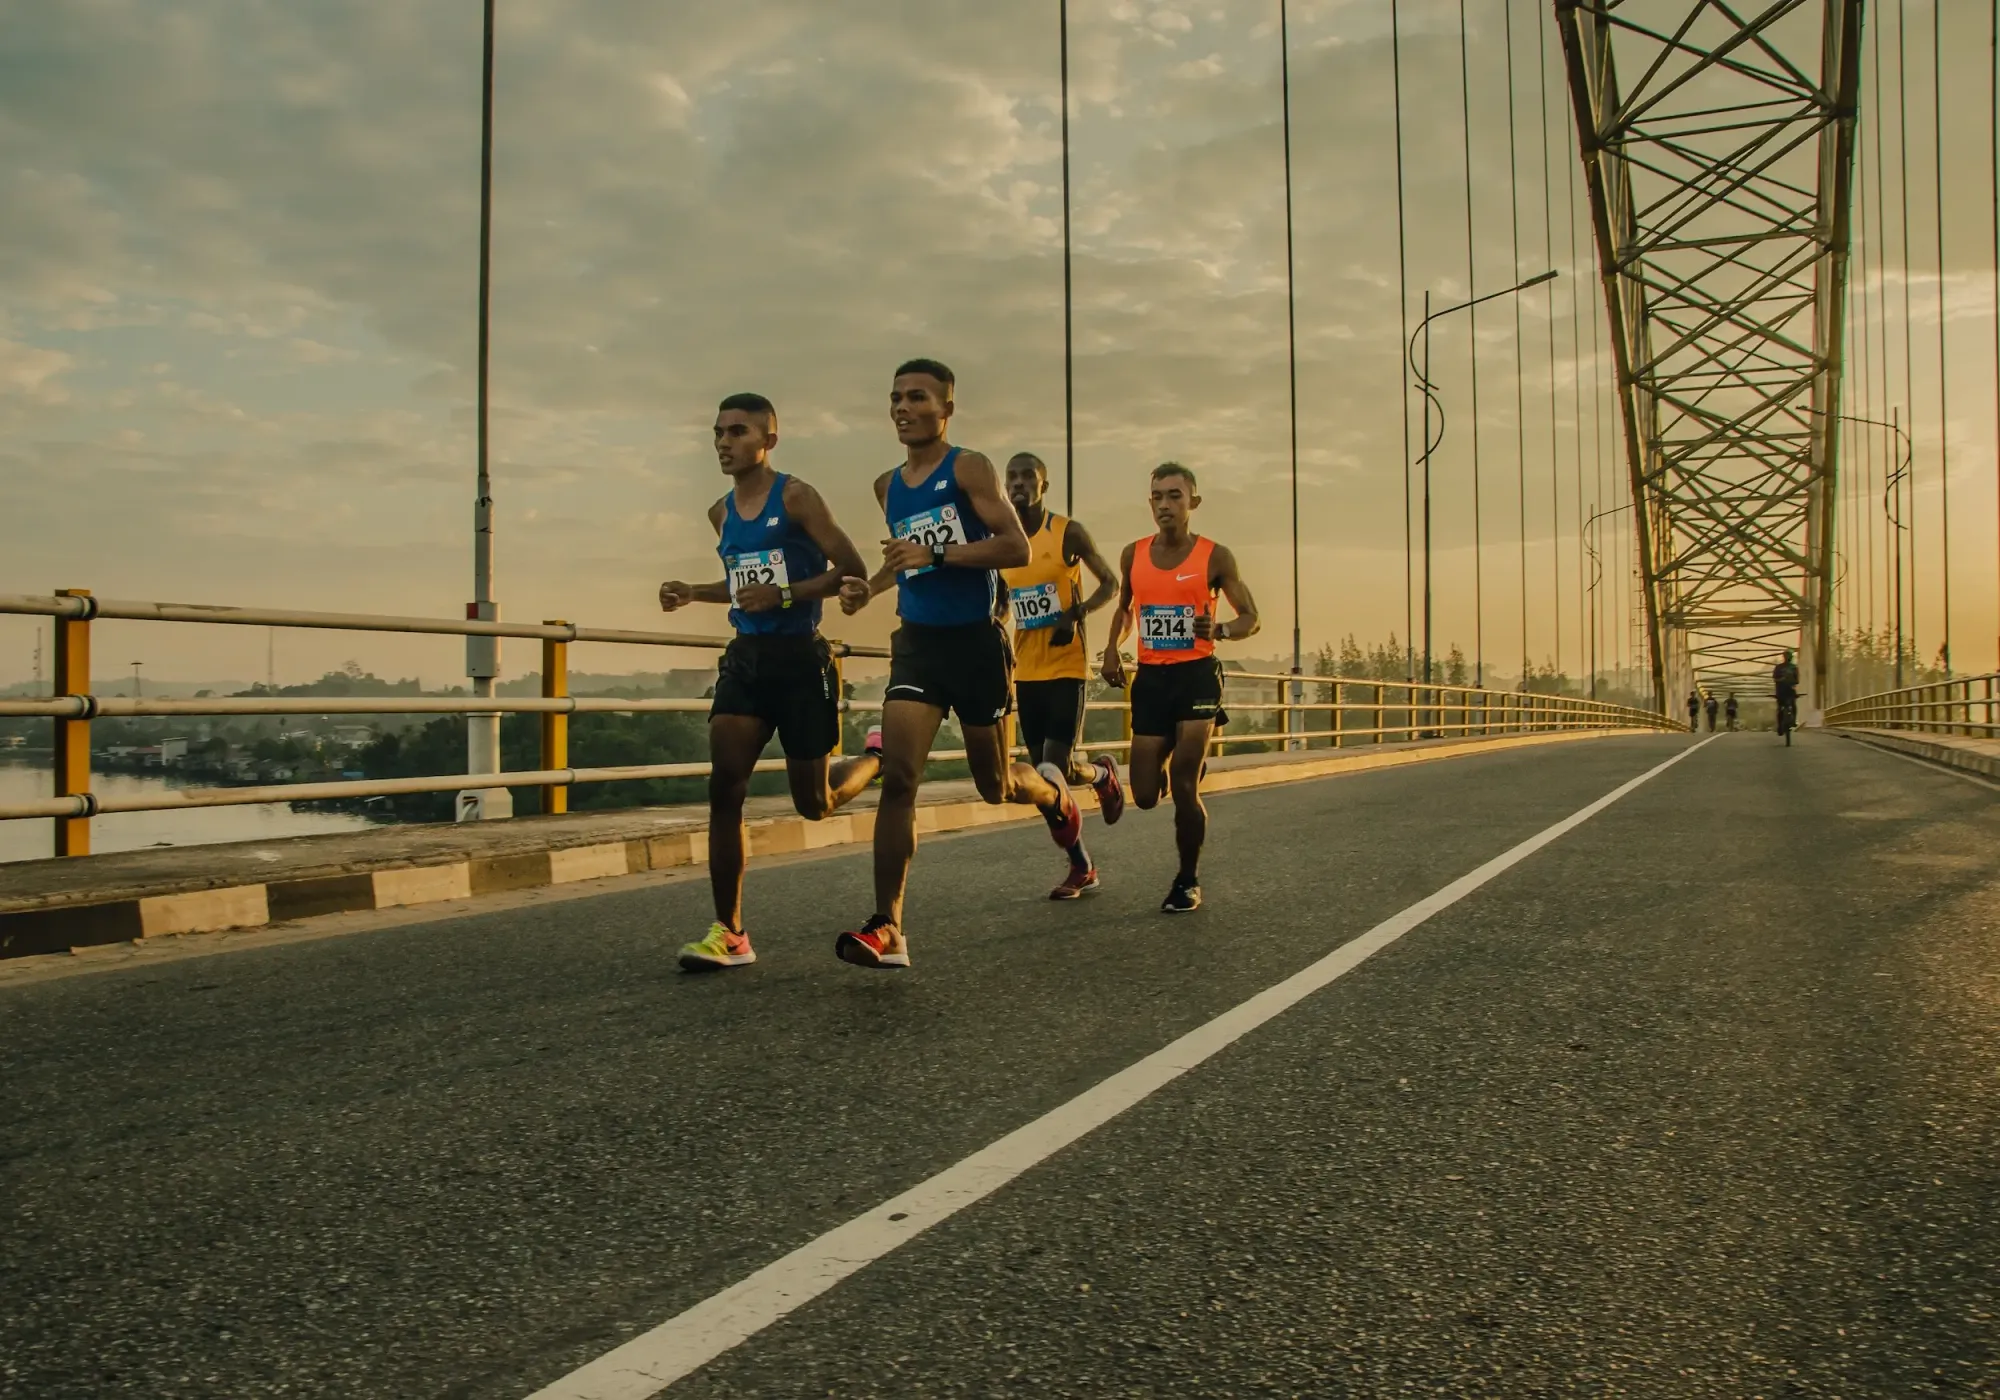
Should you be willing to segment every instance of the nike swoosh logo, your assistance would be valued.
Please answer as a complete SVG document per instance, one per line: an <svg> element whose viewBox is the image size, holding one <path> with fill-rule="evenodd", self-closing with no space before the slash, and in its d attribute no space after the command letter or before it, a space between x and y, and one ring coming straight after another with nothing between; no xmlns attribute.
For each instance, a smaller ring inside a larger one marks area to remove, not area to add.
<svg viewBox="0 0 2000 1400"><path fill-rule="evenodd" d="M1181 575L1175 574L1176 581L1192 581L1198 576L1194 575Z"/></svg>

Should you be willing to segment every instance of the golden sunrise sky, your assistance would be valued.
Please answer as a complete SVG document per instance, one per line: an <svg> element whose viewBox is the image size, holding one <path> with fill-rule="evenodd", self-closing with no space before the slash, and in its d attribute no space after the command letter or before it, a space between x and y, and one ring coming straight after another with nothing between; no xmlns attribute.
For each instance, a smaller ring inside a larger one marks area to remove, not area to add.
<svg viewBox="0 0 2000 1400"><path fill-rule="evenodd" d="M106 596L455 616L470 593L480 20L478 0L367 0L316 6L225 0L0 0L0 592L87 586ZM1023 448L1063 459L1056 2L996 0L499 0L492 427L501 599L506 617L651 628L661 578L716 574L704 509L720 490L708 429L719 396L754 388L781 407L781 466L813 480L870 553L880 534L868 483L900 456L885 413L890 370L907 355L942 357L961 377L955 439L999 458ZM1204 530L1237 548L1267 620L1249 655L1286 650L1290 631L1283 215L1276 3L1073 0L1072 9L1078 513L1108 547L1146 532L1145 471L1170 456L1202 473ZM1387 0L1297 0L1292 9L1304 641L1404 630L1394 153ZM1477 281L1484 291L1553 263L1560 279L1524 297L1528 654L1579 673L1577 508L1622 500L1574 146L1550 5L1514 0L1521 260L1512 259L1502 1L1468 0ZM1994 430L1985 6L1946 6L1945 80L1955 635L1962 670L1994 665ZM1466 295L1457 0L1403 0L1410 297ZM1511 674L1522 651L1512 311L1501 301L1479 320L1487 658ZM1934 650L1938 615L1934 236L1929 207L1930 5L1910 2L1915 326L1923 646ZM1466 319L1441 325L1433 351L1453 424L1437 462L1438 646L1474 641ZM262 632L105 625L99 674L262 679ZM279 640L279 680L301 681L345 660L445 684L460 670L455 642L291 632ZM0 618L0 685L29 677L34 622ZM661 655L589 648L572 657L579 670L657 669ZM833 633L877 642L891 622L888 600ZM1610 594L1607 663L1624 647L1623 591ZM1543 221L1544 64L1554 227ZM1554 336L1556 531L1551 510L1550 333ZM536 666L530 645L511 643L508 674Z"/></svg>

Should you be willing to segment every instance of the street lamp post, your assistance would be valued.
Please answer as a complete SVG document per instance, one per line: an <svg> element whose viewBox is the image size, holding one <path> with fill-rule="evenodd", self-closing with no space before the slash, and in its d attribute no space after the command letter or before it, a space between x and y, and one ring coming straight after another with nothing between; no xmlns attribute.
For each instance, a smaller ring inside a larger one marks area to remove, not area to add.
<svg viewBox="0 0 2000 1400"><path fill-rule="evenodd" d="M1585 523L1583 541L1591 559L1592 573L1589 587L1590 629L1589 651L1590 661L1590 699L1597 699L1597 682L1598 670L1597 647L1600 624L1598 592L1602 577L1602 564L1600 552L1595 541L1596 523L1601 519L1633 508L1628 504L1593 512Z"/></svg>
<svg viewBox="0 0 2000 1400"><path fill-rule="evenodd" d="M1839 420L1889 430L1903 448L1901 460L1885 478L1882 505L1884 518L1889 530L1892 559L1894 627L1894 687L1901 690L1904 683L1904 658L1903 537L1910 530L1903 513L1903 488L1912 480L1913 446L1909 433L1900 427L1900 406L1892 406L1892 419L1886 421L1855 415L1832 415ZM1828 416L1821 410L1808 407L1806 411L1817 416Z"/></svg>
<svg viewBox="0 0 2000 1400"><path fill-rule="evenodd" d="M482 102L476 389L476 486L474 536L474 601L467 606L467 620L497 621L500 613L494 596L493 507L488 453L493 101L495 0L483 0ZM500 715L493 713L467 716L467 774L472 777L500 772ZM475 697L493 697L500 663L500 639L489 635L466 638L466 671ZM455 813L460 821L512 816L511 791L498 787L460 792Z"/></svg>
<svg viewBox="0 0 2000 1400"><path fill-rule="evenodd" d="M1900 407L1892 407L1892 421L1886 425L1900 440L1904 448L1903 461L1885 480L1883 502L1884 516L1890 525L1894 557L1894 598L1895 632L1894 687L1900 690L1904 684L1904 661L1903 538L1908 528L1903 518L1902 501L1904 484L1912 480L1913 448L1909 435L1900 426Z"/></svg>
<svg viewBox="0 0 2000 1400"><path fill-rule="evenodd" d="M1406 349L1406 359L1424 397L1424 434L1420 465L1422 474L1423 602L1423 680L1427 685L1433 681L1432 607L1433 602L1432 547L1432 500L1431 459L1443 439L1445 420L1436 385L1429 379L1430 357L1430 324L1437 319L1553 280L1559 273L1552 269L1513 285L1434 312L1430 308L1430 292L1425 293L1425 314ZM1416 340L1421 337L1424 353L1420 367L1416 358ZM1437 435L1432 437L1432 415L1434 407L1437 415Z"/></svg>

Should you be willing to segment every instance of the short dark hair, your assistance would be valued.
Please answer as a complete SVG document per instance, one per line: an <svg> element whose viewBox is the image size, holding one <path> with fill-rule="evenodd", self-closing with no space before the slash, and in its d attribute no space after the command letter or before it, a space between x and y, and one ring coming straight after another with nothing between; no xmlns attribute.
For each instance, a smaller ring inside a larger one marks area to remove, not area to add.
<svg viewBox="0 0 2000 1400"><path fill-rule="evenodd" d="M904 362L897 368L893 377L898 378L912 374L928 375L938 381L949 391L955 388L955 376L950 368L938 360L927 358L916 358Z"/></svg>
<svg viewBox="0 0 2000 1400"><path fill-rule="evenodd" d="M1007 463L1010 467L1013 462L1024 460L1032 463L1041 479L1046 482L1048 478L1048 469L1046 463L1036 454L1026 451L1014 453Z"/></svg>
<svg viewBox="0 0 2000 1400"><path fill-rule="evenodd" d="M1180 476L1186 480L1191 491L1198 489L1196 475L1192 470L1177 462L1169 460L1161 463L1151 471L1150 480L1156 481L1169 476Z"/></svg>
<svg viewBox="0 0 2000 1400"><path fill-rule="evenodd" d="M743 392L732 394L724 398L718 406L718 412L729 411L738 411L763 414L775 421L777 416L775 407L769 399L757 393Z"/></svg>

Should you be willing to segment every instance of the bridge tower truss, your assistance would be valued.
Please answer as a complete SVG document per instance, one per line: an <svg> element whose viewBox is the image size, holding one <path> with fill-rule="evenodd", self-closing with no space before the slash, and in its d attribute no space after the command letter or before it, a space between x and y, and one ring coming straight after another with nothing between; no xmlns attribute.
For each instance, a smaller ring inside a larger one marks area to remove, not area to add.
<svg viewBox="0 0 2000 1400"><path fill-rule="evenodd" d="M1554 0L1608 306L1655 691L1670 710L1690 686L1732 685L1767 673L1784 647L1797 647L1806 715L1825 691L1833 567L1842 335L1863 0Z"/></svg>

